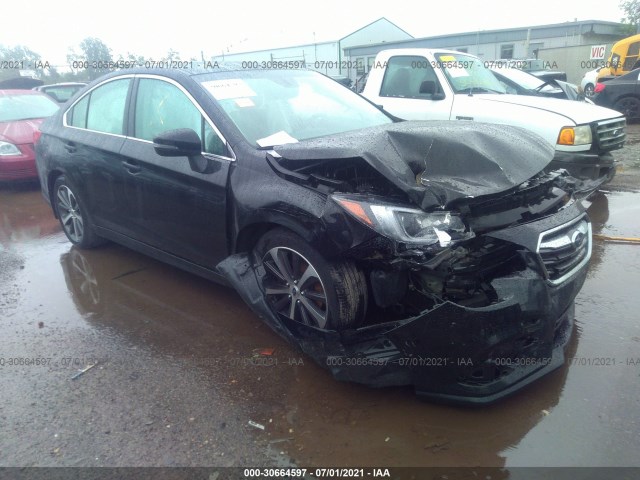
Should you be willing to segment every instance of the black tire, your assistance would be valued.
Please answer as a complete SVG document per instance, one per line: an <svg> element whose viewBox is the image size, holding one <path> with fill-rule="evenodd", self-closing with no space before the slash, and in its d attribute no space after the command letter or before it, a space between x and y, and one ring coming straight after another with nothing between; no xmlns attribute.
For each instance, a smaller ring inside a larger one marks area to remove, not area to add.
<svg viewBox="0 0 640 480"><path fill-rule="evenodd" d="M584 92L585 96L589 98L593 96L594 94L594 85L590 83L587 83L584 88Z"/></svg>
<svg viewBox="0 0 640 480"><path fill-rule="evenodd" d="M289 230L278 228L268 232L259 240L254 249L257 260L264 267L265 273L263 287L267 301L274 310L298 322L325 329L335 329L352 328L361 324L366 314L367 296L367 288L364 273L351 262L328 262L313 248L300 237Z"/></svg>
<svg viewBox="0 0 640 480"><path fill-rule="evenodd" d="M56 179L54 185L52 199L58 217L63 230L69 241L80 248L86 249L95 247L104 243L106 241L95 234L92 222L83 202L76 192L78 191L71 186L63 174Z"/></svg>
<svg viewBox="0 0 640 480"><path fill-rule="evenodd" d="M640 98L629 96L618 99L613 105L613 109L620 112L629 120L633 119L640 118Z"/></svg>

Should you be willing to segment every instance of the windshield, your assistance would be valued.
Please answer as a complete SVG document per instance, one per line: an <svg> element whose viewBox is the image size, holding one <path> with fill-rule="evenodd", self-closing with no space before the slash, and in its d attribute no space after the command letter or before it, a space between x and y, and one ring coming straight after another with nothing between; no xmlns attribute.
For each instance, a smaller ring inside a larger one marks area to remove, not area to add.
<svg viewBox="0 0 640 480"><path fill-rule="evenodd" d="M504 88L489 69L484 66L480 59L460 53L452 52L454 53L436 53L437 66L441 67L455 93L506 93Z"/></svg>
<svg viewBox="0 0 640 480"><path fill-rule="evenodd" d="M250 144L266 147L391 123L391 119L363 98L329 78L315 72L305 71L277 71L256 70L252 71L237 71L204 76L198 79L202 85L224 110Z"/></svg>
<svg viewBox="0 0 640 480"><path fill-rule="evenodd" d="M16 94L14 95L0 95L0 122L4 122L43 118L53 115L60 108L50 99L42 94Z"/></svg>

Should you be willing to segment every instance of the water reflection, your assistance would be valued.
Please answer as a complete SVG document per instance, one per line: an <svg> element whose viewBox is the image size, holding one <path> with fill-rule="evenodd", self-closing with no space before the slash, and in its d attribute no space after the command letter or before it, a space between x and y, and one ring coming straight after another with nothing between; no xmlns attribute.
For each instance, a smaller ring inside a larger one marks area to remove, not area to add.
<svg viewBox="0 0 640 480"><path fill-rule="evenodd" d="M594 235L602 233L609 219L609 198L603 193L599 192L591 198L591 205L588 207L587 212L592 223L592 229ZM594 277L603 259L605 251L605 242L594 238L593 243L591 260L590 260L588 276L590 278Z"/></svg>
<svg viewBox="0 0 640 480"><path fill-rule="evenodd" d="M466 409L431 404L418 401L410 388L375 389L339 382L272 332L255 317L232 290L211 283L120 247L112 245L95 251L83 251L73 248L59 258L64 277L77 309L91 325L104 333L106 338L123 339L150 355L159 355L202 372L203 378L254 412L252 419L266 426L265 431L250 432L258 440L274 446L303 466L490 466L492 478L509 478L509 471L502 469L512 448L556 406L561 396L568 369L564 367L510 398L488 408ZM579 336L575 331L566 354L574 357ZM260 353L266 346L275 350L266 361Z"/></svg>
<svg viewBox="0 0 640 480"><path fill-rule="evenodd" d="M0 245L6 249L22 242L57 233L61 230L58 220L53 215L51 209L41 196L39 192L39 184L28 183L15 185L0 185Z"/></svg>

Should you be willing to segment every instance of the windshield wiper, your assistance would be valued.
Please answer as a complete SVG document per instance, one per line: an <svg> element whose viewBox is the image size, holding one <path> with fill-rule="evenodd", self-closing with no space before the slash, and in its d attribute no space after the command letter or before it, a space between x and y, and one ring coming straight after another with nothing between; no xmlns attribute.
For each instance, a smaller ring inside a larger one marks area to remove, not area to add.
<svg viewBox="0 0 640 480"><path fill-rule="evenodd" d="M462 89L457 91L457 93L468 93L469 95L473 95L473 93L491 93L500 94L504 93L502 92L484 87L467 87L469 88Z"/></svg>

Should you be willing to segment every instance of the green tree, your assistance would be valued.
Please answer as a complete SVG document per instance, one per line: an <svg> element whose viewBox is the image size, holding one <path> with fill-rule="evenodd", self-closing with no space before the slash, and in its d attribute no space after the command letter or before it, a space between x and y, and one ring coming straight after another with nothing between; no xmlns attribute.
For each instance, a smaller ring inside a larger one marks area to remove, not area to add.
<svg viewBox="0 0 640 480"><path fill-rule="evenodd" d="M624 17L622 18L622 22L631 26L636 28L630 28L628 32L632 33L636 32L640 26L640 0L622 0L620 3L620 7L624 13Z"/></svg>
<svg viewBox="0 0 640 480"><path fill-rule="evenodd" d="M80 42L78 51L76 48L70 48L67 55L67 59L69 66L74 74L74 77L79 80L92 80L112 70L113 60L111 51L103 41L94 37L87 37Z"/></svg>
<svg viewBox="0 0 640 480"><path fill-rule="evenodd" d="M119 55L118 61L129 65L133 64L130 68L144 67L146 59L144 56L138 55L133 54L127 51L127 56Z"/></svg>
<svg viewBox="0 0 640 480"><path fill-rule="evenodd" d="M48 73L49 66L44 65L39 54L27 47L22 45L18 45L11 47L0 44L0 61L5 62L13 68L4 68L0 70L0 80L20 76L20 70L35 70L36 76L40 77Z"/></svg>
<svg viewBox="0 0 640 480"><path fill-rule="evenodd" d="M74 47L70 47L66 56L69 69L71 70L71 75L73 79L80 81L84 81L89 79L88 75L88 71L84 67L85 63L84 62L85 59L82 54L77 51Z"/></svg>
<svg viewBox="0 0 640 480"><path fill-rule="evenodd" d="M179 52L174 50L170 48L166 55L162 59L163 61L168 62L176 61L180 60L180 56Z"/></svg>
<svg viewBox="0 0 640 480"><path fill-rule="evenodd" d="M111 54L111 50L100 39L93 37L87 37L80 43L80 47L84 55L84 59L88 61L89 65L89 79L92 80L110 71L112 69L108 66L114 62Z"/></svg>

